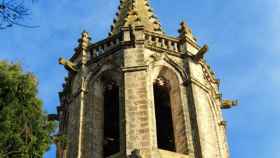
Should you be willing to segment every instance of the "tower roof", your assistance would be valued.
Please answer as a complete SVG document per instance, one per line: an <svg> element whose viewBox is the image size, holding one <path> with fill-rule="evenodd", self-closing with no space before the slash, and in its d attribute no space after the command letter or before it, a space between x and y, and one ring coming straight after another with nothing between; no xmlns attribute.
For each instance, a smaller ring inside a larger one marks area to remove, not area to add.
<svg viewBox="0 0 280 158"><path fill-rule="evenodd" d="M136 26L140 25L144 26L145 30L158 33L163 34L160 23L156 16L155 16L151 7L150 8L149 0L120 0L119 10L116 14L117 17L114 19L114 23L111 27L111 33L109 34L113 35L119 33L121 29L121 27Z"/></svg>

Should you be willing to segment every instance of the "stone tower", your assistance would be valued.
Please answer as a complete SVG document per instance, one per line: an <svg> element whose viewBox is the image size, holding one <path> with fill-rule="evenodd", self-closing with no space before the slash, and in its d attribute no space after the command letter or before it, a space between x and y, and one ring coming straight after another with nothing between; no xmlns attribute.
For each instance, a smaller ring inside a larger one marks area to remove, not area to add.
<svg viewBox="0 0 280 158"><path fill-rule="evenodd" d="M219 90L219 81L203 57L208 49L207 45L199 46L191 30L186 23L182 22L177 37L172 37L165 34L158 19L154 14L147 0L120 0L119 10L116 15L108 37L98 42L92 42L87 32L83 32L73 56L68 60L62 58L58 61L67 69L69 73L63 86L63 91L59 93L61 103L57 115L51 115L51 118L59 120L59 129L57 145L57 158L124 158L128 157L137 158L229 158L228 144L226 138L226 124L221 113L221 109L232 107L237 102L228 100L222 100Z"/></svg>

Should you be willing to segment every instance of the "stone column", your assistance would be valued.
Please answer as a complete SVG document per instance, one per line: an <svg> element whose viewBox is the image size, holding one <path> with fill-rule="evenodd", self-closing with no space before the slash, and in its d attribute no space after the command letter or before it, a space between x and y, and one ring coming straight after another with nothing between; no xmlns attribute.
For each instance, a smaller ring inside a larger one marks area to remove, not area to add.
<svg viewBox="0 0 280 158"><path fill-rule="evenodd" d="M123 69L124 77L124 106L125 110L126 138L126 152L128 156L134 149L139 149L142 155L144 151L145 153L152 148L152 144L151 133L149 123L149 119L151 119L149 110L148 99L148 76L147 67L144 63L144 54L145 48L131 48L124 50L124 65Z"/></svg>

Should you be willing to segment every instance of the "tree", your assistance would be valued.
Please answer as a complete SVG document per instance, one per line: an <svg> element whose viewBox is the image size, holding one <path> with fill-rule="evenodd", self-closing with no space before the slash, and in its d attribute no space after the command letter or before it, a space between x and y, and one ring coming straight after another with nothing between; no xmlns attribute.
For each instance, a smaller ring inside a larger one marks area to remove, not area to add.
<svg viewBox="0 0 280 158"><path fill-rule="evenodd" d="M1 1L0 4L0 30L3 29L5 29L11 27L15 25L24 27L33 28L38 26L32 26L24 24L23 22L26 17L30 15L30 9L26 7L25 2L25 0L0 0ZM35 0L31 0L32 2Z"/></svg>
<svg viewBox="0 0 280 158"><path fill-rule="evenodd" d="M4 61L0 61L0 158L41 158L52 142L51 138L54 128L54 122L48 121L47 114L43 112L42 107L42 102L37 96L37 81L35 77L30 73L24 73L20 65L18 64L12 64Z"/></svg>

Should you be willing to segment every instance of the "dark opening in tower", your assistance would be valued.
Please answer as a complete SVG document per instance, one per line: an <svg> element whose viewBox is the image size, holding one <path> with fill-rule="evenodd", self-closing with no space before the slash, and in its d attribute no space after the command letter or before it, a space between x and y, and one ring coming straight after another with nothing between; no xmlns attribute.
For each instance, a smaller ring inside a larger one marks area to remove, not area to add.
<svg viewBox="0 0 280 158"><path fill-rule="evenodd" d="M157 80L154 84L154 97L156 116L156 120L157 138L158 148L171 151L176 151L175 141L174 134L172 116L171 105L170 100L169 89L168 83L161 79L157 79Z"/></svg>
<svg viewBox="0 0 280 158"><path fill-rule="evenodd" d="M104 157L107 157L114 154L118 153L120 150L120 138L119 109L119 88L115 83L111 83L106 85L104 95L104 126L103 149L103 153Z"/></svg>

